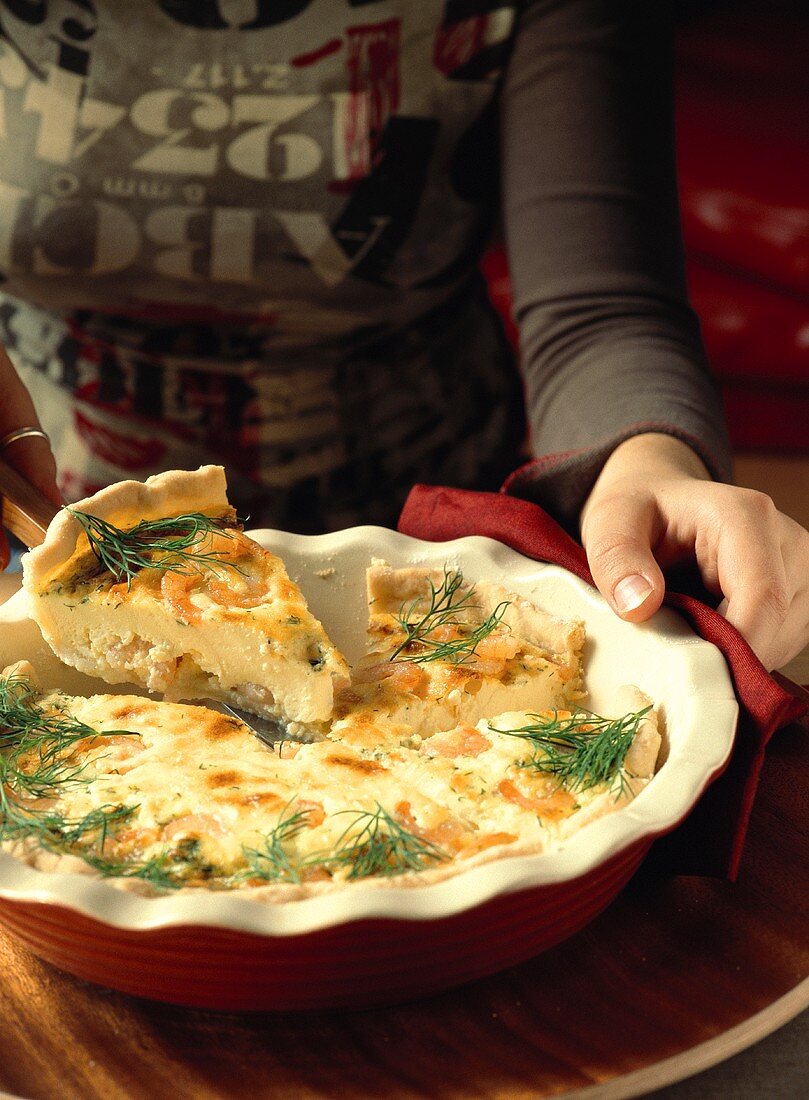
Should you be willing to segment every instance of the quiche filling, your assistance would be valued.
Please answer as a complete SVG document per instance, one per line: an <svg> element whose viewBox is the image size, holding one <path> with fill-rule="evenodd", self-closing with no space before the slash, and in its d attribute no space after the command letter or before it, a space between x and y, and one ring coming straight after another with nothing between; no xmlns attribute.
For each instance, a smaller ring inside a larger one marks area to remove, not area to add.
<svg viewBox="0 0 809 1100"><path fill-rule="evenodd" d="M119 886L150 892L187 887L254 889L280 901L336 888L361 878L419 884L496 857L546 851L588 822L631 801L653 776L661 739L651 702L634 687L623 688L609 717L583 710L583 623L562 621L495 583L469 583L457 567L397 569L375 559L367 572L368 627L366 653L350 670L279 559L246 536L227 500L222 468L205 467L113 486L57 515L43 544L24 558L24 584L41 633L62 661L111 683L128 683L165 695L163 702L133 694L78 697L38 690L35 671L23 662L0 675L0 841L18 857L38 867L78 870L103 876ZM268 747L239 718L189 700L215 699L276 720L286 739Z"/></svg>
<svg viewBox="0 0 809 1100"><path fill-rule="evenodd" d="M630 801L651 778L660 741L651 707L636 689L626 689L623 702L639 707L612 720L570 710L514 712L432 734L418 743L359 748L343 743L334 732L318 743L283 742L272 749L262 744L241 721L203 707L118 695L81 698L37 692L33 670L23 663L6 670L0 682L0 799L4 847L38 867L92 871L123 885L150 891L182 887L261 888L280 900L370 877L404 876L414 881L507 853L547 850L579 826Z"/></svg>

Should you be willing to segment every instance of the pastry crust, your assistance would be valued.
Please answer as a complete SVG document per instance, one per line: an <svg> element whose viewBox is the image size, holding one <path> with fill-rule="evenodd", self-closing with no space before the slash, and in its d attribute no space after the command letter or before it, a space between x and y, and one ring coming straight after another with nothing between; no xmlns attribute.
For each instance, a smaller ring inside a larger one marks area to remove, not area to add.
<svg viewBox="0 0 809 1100"><path fill-rule="evenodd" d="M149 477L143 482L133 480L118 482L71 506L74 511L88 512L121 528L133 527L138 522L196 510L215 517L231 511L226 492L225 472L221 466L207 465L195 471L169 471ZM86 541L82 527L67 508L62 508L49 524L44 542L23 556L23 587L30 594L36 594L47 585L55 573L61 571Z"/></svg>

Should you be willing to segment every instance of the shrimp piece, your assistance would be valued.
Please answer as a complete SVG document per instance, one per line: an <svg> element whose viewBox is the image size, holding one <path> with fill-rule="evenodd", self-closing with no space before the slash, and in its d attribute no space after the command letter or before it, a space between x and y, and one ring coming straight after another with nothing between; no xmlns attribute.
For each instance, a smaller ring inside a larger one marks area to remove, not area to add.
<svg viewBox="0 0 809 1100"><path fill-rule="evenodd" d="M446 819L436 826L423 831L422 836L446 852L456 854L464 847L471 831L470 827L453 815L449 815Z"/></svg>
<svg viewBox="0 0 809 1100"><path fill-rule="evenodd" d="M331 880L332 876L326 867L314 865L314 866L304 868L301 873L300 880L302 883L323 882Z"/></svg>
<svg viewBox="0 0 809 1100"><path fill-rule="evenodd" d="M497 631L486 636L475 646L475 657L481 660L505 662L513 658L522 646L521 641L508 631Z"/></svg>
<svg viewBox="0 0 809 1100"><path fill-rule="evenodd" d="M376 662L376 663L355 669L352 671L352 680L356 683L373 683L385 678L390 662Z"/></svg>
<svg viewBox="0 0 809 1100"><path fill-rule="evenodd" d="M266 587L258 581L248 580L244 591L240 591L222 580L212 579L208 582L208 593L212 601L220 606L230 608L235 607L248 609L257 607L266 601L268 593Z"/></svg>
<svg viewBox="0 0 809 1100"><path fill-rule="evenodd" d="M570 792L560 787L555 790L549 795L540 797L526 795L509 779L504 779L498 785L498 791L507 800L529 811L546 820L557 821L570 815L576 807L576 800Z"/></svg>
<svg viewBox="0 0 809 1100"><path fill-rule="evenodd" d="M439 756L453 758L460 756L476 757L490 748L493 743L476 728L468 725L461 725L449 731L436 733L423 741L420 751L431 757Z"/></svg>
<svg viewBox="0 0 809 1100"><path fill-rule="evenodd" d="M122 602L126 596L129 589L129 586L127 582L120 582L112 585L108 590L108 597L112 599L116 604Z"/></svg>
<svg viewBox="0 0 809 1100"><path fill-rule="evenodd" d="M141 755L145 747L141 736L121 736L102 737L99 742L99 746L103 749L109 748L113 751L103 752L98 759L104 761L105 770L114 770L123 774L136 766L135 758Z"/></svg>
<svg viewBox="0 0 809 1100"><path fill-rule="evenodd" d="M505 662L498 660L484 660L473 657L464 665L460 666L476 677L486 677L497 678L501 676L505 667Z"/></svg>
<svg viewBox="0 0 809 1100"><path fill-rule="evenodd" d="M418 693L425 685L427 678L423 669L411 662L387 662L391 670L386 677L387 683L397 691L404 692Z"/></svg>
<svg viewBox="0 0 809 1100"><path fill-rule="evenodd" d="M118 852L126 851L129 855L136 850L142 851L152 844L157 843L160 838L158 830L150 828L133 825L118 829L115 834L115 847Z"/></svg>
<svg viewBox="0 0 809 1100"><path fill-rule="evenodd" d="M248 542L241 533L233 533L232 538L213 534L211 544L214 551L222 561L238 566L238 572L223 579L214 575L208 582L207 590L212 601L224 607L254 608L266 601L269 592L266 580L260 568L258 576L254 575L256 558L270 556L264 549ZM250 565L250 572L245 571Z"/></svg>
<svg viewBox="0 0 809 1100"><path fill-rule="evenodd" d="M199 575L192 573L181 573L168 571L163 574L161 581L161 592L164 600L168 605L173 615L182 622L188 625L195 625L201 622L201 610L190 601L190 593L199 583Z"/></svg>
<svg viewBox="0 0 809 1100"><path fill-rule="evenodd" d="M405 828L409 831L417 835L419 834L419 827L415 819L412 814L412 807L409 801L403 800L395 805L394 815L395 819Z"/></svg>
<svg viewBox="0 0 809 1100"><path fill-rule="evenodd" d="M428 841L447 852L456 853L464 846L464 840L470 832L470 827L456 817L450 814L442 821L438 825L426 828L419 825L412 813L410 801L401 801L396 805L394 815L397 822L414 835Z"/></svg>
<svg viewBox="0 0 809 1100"><path fill-rule="evenodd" d="M445 623L429 631L429 639L440 643L451 642L461 637L461 632L459 624L455 623Z"/></svg>
<svg viewBox="0 0 809 1100"><path fill-rule="evenodd" d="M519 839L517 834L506 832L496 832L482 835L476 838L467 845L464 850L464 856L470 856L492 847L513 843Z"/></svg>
<svg viewBox="0 0 809 1100"><path fill-rule="evenodd" d="M427 678L424 670L414 663L409 661L395 661L385 660L355 670L353 674L354 683L369 683L383 681L396 691L418 693L424 686Z"/></svg>
<svg viewBox="0 0 809 1100"><path fill-rule="evenodd" d="M185 836L198 837L204 835L219 837L225 836L227 831L219 819L209 814L188 814L177 818L165 826L162 831L163 840L171 840L178 836Z"/></svg>
<svg viewBox="0 0 809 1100"><path fill-rule="evenodd" d="M58 803L58 798L55 794L50 796L46 795L35 797L23 797L8 784L3 784L3 791L7 802L11 805L29 810L31 809L38 810L50 808Z"/></svg>
<svg viewBox="0 0 809 1100"><path fill-rule="evenodd" d="M267 551L253 543L240 531L234 528L230 528L225 531L209 531L194 545L194 550L206 554L213 554L221 561L233 564L244 558L254 559L260 555L266 555Z"/></svg>
<svg viewBox="0 0 809 1100"><path fill-rule="evenodd" d="M307 818L307 825L310 827L316 827L322 824L326 816L324 808L322 803L303 799L299 799L295 804L295 811L305 814Z"/></svg>

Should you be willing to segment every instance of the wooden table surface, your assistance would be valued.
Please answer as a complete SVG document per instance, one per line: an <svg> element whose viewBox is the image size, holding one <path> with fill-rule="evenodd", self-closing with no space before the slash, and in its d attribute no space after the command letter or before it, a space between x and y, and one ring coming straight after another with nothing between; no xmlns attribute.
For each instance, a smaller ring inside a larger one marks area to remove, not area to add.
<svg viewBox="0 0 809 1100"><path fill-rule="evenodd" d="M0 1090L32 1100L59 1100L270 1097L319 1098L497 1098L503 1100L557 1096L604 1099L638 1095L717 1062L773 1030L809 1004L809 869L806 858L809 817L809 726L803 723L779 732L768 752L739 881L735 884L692 878L657 879L641 873L603 915L569 942L510 971L436 998L390 1009L351 1013L230 1015L158 1005L100 989L60 973L0 934ZM788 669L793 678L809 682L809 651Z"/></svg>

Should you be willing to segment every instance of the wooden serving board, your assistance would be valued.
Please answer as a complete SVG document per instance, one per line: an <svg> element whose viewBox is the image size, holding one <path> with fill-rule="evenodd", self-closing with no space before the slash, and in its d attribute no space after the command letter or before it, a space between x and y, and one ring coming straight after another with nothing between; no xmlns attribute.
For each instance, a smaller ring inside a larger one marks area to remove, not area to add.
<svg viewBox="0 0 809 1100"><path fill-rule="evenodd" d="M598 920L565 944L503 974L428 1000L390 1009L351 1013L231 1015L163 1006L109 992L61 974L0 934L0 1090L31 1100L209 1098L426 1098L467 1100L470 1096L513 1100L552 1096L613 1098L637 1095L715 1063L774 1029L809 1004L809 867L805 858L809 817L809 724L781 730L770 746L738 884L692 878L654 879L643 872Z"/></svg>

